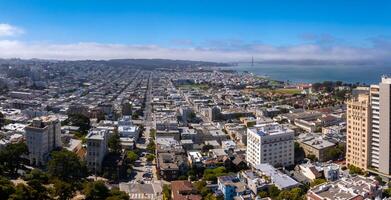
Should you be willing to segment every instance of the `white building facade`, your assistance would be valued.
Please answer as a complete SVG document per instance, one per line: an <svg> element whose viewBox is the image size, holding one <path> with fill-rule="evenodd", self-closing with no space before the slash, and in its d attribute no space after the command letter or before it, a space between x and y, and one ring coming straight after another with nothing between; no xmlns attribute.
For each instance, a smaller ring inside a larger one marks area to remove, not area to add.
<svg viewBox="0 0 391 200"><path fill-rule="evenodd" d="M294 164L294 131L283 126L277 123L270 123L268 124L264 124L247 129L247 151L246 160L250 166L255 166L264 163L268 163L274 166L289 166Z"/></svg>

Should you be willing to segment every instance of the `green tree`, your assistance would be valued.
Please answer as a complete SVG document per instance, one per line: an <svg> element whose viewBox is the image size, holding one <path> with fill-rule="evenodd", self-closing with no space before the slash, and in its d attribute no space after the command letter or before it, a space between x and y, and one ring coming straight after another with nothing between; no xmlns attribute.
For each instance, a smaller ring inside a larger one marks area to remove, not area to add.
<svg viewBox="0 0 391 200"><path fill-rule="evenodd" d="M268 194L271 196L269 197L273 197L275 198L279 195L281 191L274 185L272 185L268 187Z"/></svg>
<svg viewBox="0 0 391 200"><path fill-rule="evenodd" d="M171 198L171 189L169 185L165 184L164 186L163 184L163 192L162 190L163 196L163 200L170 200Z"/></svg>
<svg viewBox="0 0 391 200"><path fill-rule="evenodd" d="M205 180L200 180L202 181L197 181L193 183L193 186L199 191L203 190L201 189L205 187L206 187L207 184Z"/></svg>
<svg viewBox="0 0 391 200"><path fill-rule="evenodd" d="M108 198L110 195L109 189L106 186L103 181L96 181L94 182L88 182L85 186L83 190L83 192L86 198L86 200L100 200Z"/></svg>
<svg viewBox="0 0 391 200"><path fill-rule="evenodd" d="M318 159L315 155L311 154L307 155L306 157L312 161L317 161Z"/></svg>
<svg viewBox="0 0 391 200"><path fill-rule="evenodd" d="M391 188L388 188L383 191L383 196L386 197L391 197Z"/></svg>
<svg viewBox="0 0 391 200"><path fill-rule="evenodd" d="M208 181L217 182L217 177L226 175L227 173L226 168L224 167L216 167L218 168L208 169L204 170L203 179Z"/></svg>
<svg viewBox="0 0 391 200"><path fill-rule="evenodd" d="M290 190L290 193L292 200L303 200L301 199L305 200L304 199L305 192L300 188L294 188Z"/></svg>
<svg viewBox="0 0 391 200"><path fill-rule="evenodd" d="M138 154L133 151L128 151L127 154L127 159L129 159L130 163L133 164L134 164L135 161L139 158Z"/></svg>
<svg viewBox="0 0 391 200"><path fill-rule="evenodd" d="M33 199L47 200L51 199L49 195L49 192L47 188L43 186L41 182L39 180L33 179L35 180L28 181L27 183L30 188L31 193L34 198Z"/></svg>
<svg viewBox="0 0 391 200"><path fill-rule="evenodd" d="M146 158L148 162L152 162L155 158L155 155L153 154L148 154L146 157Z"/></svg>
<svg viewBox="0 0 391 200"><path fill-rule="evenodd" d="M56 180L54 183L53 188L54 186L54 195L56 198L57 196L59 200L68 200L72 198L73 197L76 190L76 188L71 184L60 180Z"/></svg>
<svg viewBox="0 0 391 200"><path fill-rule="evenodd" d="M318 179L314 179L310 184L311 187L313 187L324 183L327 182L326 180L321 178L316 178Z"/></svg>
<svg viewBox="0 0 391 200"><path fill-rule="evenodd" d="M114 133L109 139L108 142L108 146L111 152L115 153L120 154L122 149L120 141L120 138L118 133Z"/></svg>
<svg viewBox="0 0 391 200"><path fill-rule="evenodd" d="M15 191L15 189L13 183L7 179L3 177L0 177L0 200L7 200Z"/></svg>
<svg viewBox="0 0 391 200"><path fill-rule="evenodd" d="M25 176L24 180L29 181L33 180L37 180L42 183L44 184L48 184L49 180L49 177L47 173L45 173L38 169L34 169L32 170L27 174Z"/></svg>
<svg viewBox="0 0 391 200"><path fill-rule="evenodd" d="M356 174L363 175L364 173L361 168L357 167L353 165L349 165L348 167L350 175L351 174Z"/></svg>
<svg viewBox="0 0 391 200"><path fill-rule="evenodd" d="M66 124L79 127L79 129L83 134L87 134L88 130L91 128L90 123L90 119L87 117L83 115L79 114L73 114L68 116L68 120L67 118L63 123L64 124Z"/></svg>
<svg viewBox="0 0 391 200"><path fill-rule="evenodd" d="M153 139L157 138L156 137L156 130L154 129L150 129L150 137Z"/></svg>
<svg viewBox="0 0 391 200"><path fill-rule="evenodd" d="M117 188L112 188L109 193L109 197L105 199L108 200L129 200L129 195L122 191L121 191Z"/></svg>
<svg viewBox="0 0 391 200"><path fill-rule="evenodd" d="M36 199L33 194L32 188L24 184L19 184L15 186L15 191L9 198L9 200L31 200Z"/></svg>
<svg viewBox="0 0 391 200"><path fill-rule="evenodd" d="M5 170L12 174L15 174L17 170L21 168L21 165L23 161L22 155L27 155L28 153L28 148L26 144L24 143L17 143L15 144L10 144L0 151L0 164L3 166L0 168L4 169L1 171L4 172L3 170Z"/></svg>
<svg viewBox="0 0 391 200"><path fill-rule="evenodd" d="M149 142L147 146L147 150L151 153L155 153L156 147L154 140L150 138Z"/></svg>
<svg viewBox="0 0 391 200"><path fill-rule="evenodd" d="M68 181L78 181L83 178L85 178L87 174L86 167L84 164L75 153L66 150L62 150L60 151L56 151L51 153L51 155L52 159L49 161L48 166L48 172L51 177L55 177L61 179L59 180Z"/></svg>
<svg viewBox="0 0 391 200"><path fill-rule="evenodd" d="M259 193L258 191L258 195L257 193L258 197L263 198L265 198L269 196L269 194L265 191L260 191Z"/></svg>

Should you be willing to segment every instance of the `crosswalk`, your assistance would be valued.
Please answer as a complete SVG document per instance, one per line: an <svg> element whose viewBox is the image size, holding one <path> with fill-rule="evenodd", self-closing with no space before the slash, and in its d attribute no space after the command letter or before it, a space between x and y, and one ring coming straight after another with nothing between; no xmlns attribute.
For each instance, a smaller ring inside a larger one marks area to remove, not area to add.
<svg viewBox="0 0 391 200"><path fill-rule="evenodd" d="M146 199L157 199L154 197L156 196L152 194L140 193L130 193L129 195L131 200Z"/></svg>

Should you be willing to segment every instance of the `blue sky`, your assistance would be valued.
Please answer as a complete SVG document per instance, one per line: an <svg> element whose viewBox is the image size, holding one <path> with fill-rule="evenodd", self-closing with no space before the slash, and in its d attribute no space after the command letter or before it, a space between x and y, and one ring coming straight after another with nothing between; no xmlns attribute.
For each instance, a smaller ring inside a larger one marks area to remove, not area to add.
<svg viewBox="0 0 391 200"><path fill-rule="evenodd" d="M100 0L30 0L26 1L16 0L0 0L0 23L3 27L0 31L0 49L10 49L15 51L0 55L2 57L17 57L28 58L32 57L65 59L102 58L138 58L142 57L151 58L194 59L224 61L246 60L252 56L260 60L277 60L281 59L294 60L306 59L347 61L385 59L390 46L391 30L391 1L385 1L336 0L320 1L276 1L222 1L218 0L212 1L197 0L192 1L132 0L125 1L117 0L106 1ZM80 51L79 55L70 55ZM368 55L363 57L359 54Z"/></svg>

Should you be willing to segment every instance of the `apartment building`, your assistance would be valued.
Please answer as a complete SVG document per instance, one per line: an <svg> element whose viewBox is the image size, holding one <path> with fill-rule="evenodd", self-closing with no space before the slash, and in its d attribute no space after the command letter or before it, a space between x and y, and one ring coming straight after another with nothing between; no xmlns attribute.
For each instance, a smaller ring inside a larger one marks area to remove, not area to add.
<svg viewBox="0 0 391 200"><path fill-rule="evenodd" d="M108 151L108 147L107 145L108 141L109 133L107 130L103 129L93 129L95 130L90 130L86 137L87 149L86 161L88 170L92 171L93 172L100 172L102 168L102 163L104 158Z"/></svg>
<svg viewBox="0 0 391 200"><path fill-rule="evenodd" d="M260 125L247 129L247 153L246 159L249 165L254 166L263 163L269 163L274 166L288 166L294 164L294 131L281 125L277 123L269 123Z"/></svg>
<svg viewBox="0 0 391 200"><path fill-rule="evenodd" d="M371 113L370 98L369 94L360 94L347 101L347 146L346 159L347 165L352 165L360 168L366 171L369 164L369 155L371 135Z"/></svg>
<svg viewBox="0 0 391 200"><path fill-rule="evenodd" d="M45 116L33 119L33 121L30 125L25 127L25 132L26 142L28 147L30 164L35 165L44 165L48 161L49 155L51 151L62 146L61 141L61 125L59 119L53 115Z"/></svg>
<svg viewBox="0 0 391 200"><path fill-rule="evenodd" d="M377 85L370 85L370 102L371 114L368 118L370 121L370 136L369 138L370 142L369 163L370 171L377 173L382 176L390 178L391 170L391 147L390 143L391 139L390 133L391 124L390 118L391 112L391 77L383 76L380 83Z"/></svg>

